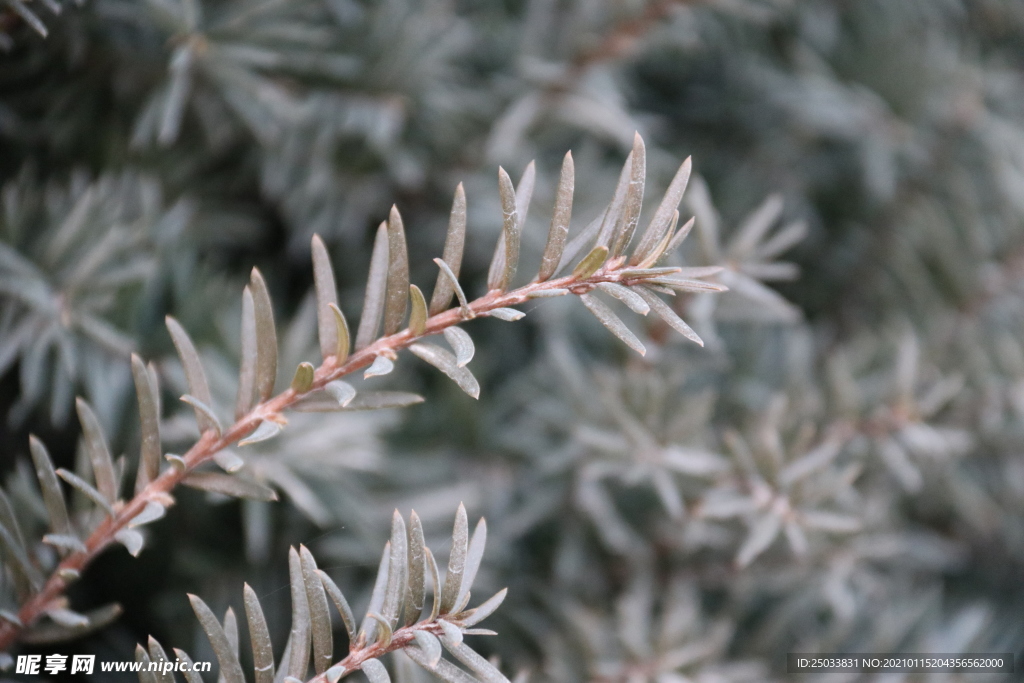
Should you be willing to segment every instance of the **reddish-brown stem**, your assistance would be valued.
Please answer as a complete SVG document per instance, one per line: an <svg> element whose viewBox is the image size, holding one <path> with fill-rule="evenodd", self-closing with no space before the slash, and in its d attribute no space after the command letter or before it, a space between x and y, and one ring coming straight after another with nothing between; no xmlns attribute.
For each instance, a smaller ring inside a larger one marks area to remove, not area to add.
<svg viewBox="0 0 1024 683"><path fill-rule="evenodd" d="M573 83L591 67L597 64L614 60L631 51L640 40L659 22L666 18L675 4L685 4L680 0L657 0L649 3L640 14L615 24L601 39L597 44L576 54L570 63L566 80Z"/></svg>
<svg viewBox="0 0 1024 683"><path fill-rule="evenodd" d="M258 405L219 435L210 429L183 456L184 468L172 467L167 469L130 500L114 505L115 515L106 517L84 542L85 549L69 553L57 566L40 591L27 600L18 611L19 624L0 620L0 652L7 651L17 640L22 630L33 625L48 609L54 607L69 583L61 574L80 573L101 552L115 541L115 536L143 511L149 501L155 501L167 506L174 503L170 493L190 473L213 458L216 453L239 441L249 434L265 419L274 419L299 398L336 380L371 364L378 355L390 355L426 337L439 333L445 329L498 308L524 303L532 292L549 289L568 289L574 293L585 293L601 282L640 282L640 278L623 279L617 271L624 265L619 261L608 264L588 278L580 280L571 275L554 280L532 283L511 292L493 290L469 304L469 316L459 306L428 318L423 334L414 336L408 329L379 339L370 345L354 353L343 364L338 365L334 356L328 357L315 372L313 386L301 395L290 388Z"/></svg>
<svg viewBox="0 0 1024 683"><path fill-rule="evenodd" d="M443 630L440 624L433 622L423 622L401 628L395 631L390 641L386 644L376 643L352 650L347 656L335 664L344 668L343 676L353 671L358 670L365 661L378 658L388 653L406 647L414 641L414 631L426 631L437 636L443 635ZM310 679L307 683L328 683L326 671Z"/></svg>

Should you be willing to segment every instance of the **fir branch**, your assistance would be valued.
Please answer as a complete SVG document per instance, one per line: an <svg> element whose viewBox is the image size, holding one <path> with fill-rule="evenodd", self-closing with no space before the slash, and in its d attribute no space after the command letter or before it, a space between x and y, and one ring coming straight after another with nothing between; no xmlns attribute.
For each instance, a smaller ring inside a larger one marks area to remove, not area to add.
<svg viewBox="0 0 1024 683"><path fill-rule="evenodd" d="M308 683L334 683L352 672L360 669L373 681L391 680L379 658L388 653L403 650L419 665L447 680L452 680L446 673L460 671L460 680L477 681L442 659L442 645L457 659L468 666L483 683L508 683L497 668L463 643L463 634L478 632L469 629L490 616L503 602L508 590L503 589L473 609L467 606L486 539L486 522L481 518L471 540L466 539L466 511L461 503L457 511L449 571L442 588L435 568L431 571L435 606L423 620L425 564L435 562L424 542L418 516L412 511L410 533L397 510L393 513L391 539L385 546L363 627L357 632L349 602L334 581L318 567L312 554L304 547L289 552L290 585L293 605L291 637L277 671L286 674L286 680L304 680L309 671L311 650L316 674ZM244 681L235 641L231 643L218 619L202 599L192 594L189 599L227 680ZM273 650L260 603L253 589L245 585L245 600L257 682L274 678ZM345 622L349 640L349 653L333 665L334 646L328 596ZM450 587L458 602L439 606L439 596ZM160 648L159 643L150 638L151 650ZM456 573L450 568L457 563L461 569ZM183 662L187 656L177 651Z"/></svg>
<svg viewBox="0 0 1024 683"><path fill-rule="evenodd" d="M263 278L254 268L249 289L254 302L254 324L243 330L243 343L249 335L255 339L255 369L243 364L241 384L251 386L253 371L262 399L229 426L221 428L211 407L206 376L195 348L184 329L171 318L167 325L186 367L191 394L182 398L194 407L202 437L169 468L152 480L127 502L117 501L110 482L103 485L112 512L88 535L83 547L66 555L40 589L18 610L18 622L0 622L0 652L10 647L22 630L35 624L62 596L70 576L77 576L102 550L122 539L131 522L154 503L165 508L175 503L171 493L179 484L199 483L194 474L227 448L272 438L287 424L284 412L330 389L332 384L359 370L386 362L389 370L399 351L412 347L415 353L447 373L475 399L480 388L462 361L440 348L416 345L425 337L442 333L470 319L486 316L512 320L523 315L510 307L523 304L544 290L564 290L585 298L602 283L633 287L649 301L661 301L644 286L654 279L664 284L665 269L638 269L628 267L630 255L596 259L588 255L569 275L504 291L517 266L518 248L503 236L498 248L505 247L504 276L498 287L473 301L423 319L424 312L418 313L414 331L409 328L380 337L348 356L340 347L311 372L308 366L301 371L302 381L271 397L277 360L277 341L269 295ZM408 295L403 236L395 242L398 265L387 278L388 321L391 328L401 324ZM314 269L320 271L320 316L339 321L339 330L346 326L326 291L332 288L326 269L317 265L323 255L314 260ZM601 319L619 338L632 338L615 315ZM225 489L230 477L214 475L227 480L215 490L241 496L247 489L245 481ZM515 200L510 181L503 185L506 218ZM401 218L393 207L390 221L392 234L401 234ZM262 485L249 486L258 496L265 497ZM140 546L132 536L133 555ZM459 352L463 361L468 356L468 348ZM99 444L103 438L95 434L92 440ZM594 300L584 299L594 311ZM606 254L604 245L593 250ZM395 272L400 282L390 283ZM211 475L204 475L207 486Z"/></svg>

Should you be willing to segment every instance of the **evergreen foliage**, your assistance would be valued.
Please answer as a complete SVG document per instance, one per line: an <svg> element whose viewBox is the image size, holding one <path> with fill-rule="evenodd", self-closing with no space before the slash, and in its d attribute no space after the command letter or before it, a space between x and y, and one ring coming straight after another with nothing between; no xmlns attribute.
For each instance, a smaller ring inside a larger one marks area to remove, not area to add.
<svg viewBox="0 0 1024 683"><path fill-rule="evenodd" d="M782 679L785 652L1024 652L1024 536L1022 251L1024 238L1024 9L1002 0L771 0L442 2L433 0L5 0L0 9L0 394L4 451L0 500L0 666L21 652L95 652L100 660L215 660L225 682L336 681L358 669L373 683L542 681L701 683ZM448 550L447 572L427 546ZM470 533L467 512L488 517Z"/></svg>

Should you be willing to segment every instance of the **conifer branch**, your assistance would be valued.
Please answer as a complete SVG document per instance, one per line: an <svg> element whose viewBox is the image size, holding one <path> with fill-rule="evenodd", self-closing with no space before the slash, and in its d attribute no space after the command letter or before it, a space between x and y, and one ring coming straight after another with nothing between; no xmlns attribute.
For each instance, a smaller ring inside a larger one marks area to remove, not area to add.
<svg viewBox="0 0 1024 683"><path fill-rule="evenodd" d="M398 210L393 208L386 228L391 265L385 278L371 274L366 299L384 310L385 335L349 354L347 324L335 303L333 274L319 238L314 237L313 248L320 318L337 325L333 336L322 325L321 348L325 358L318 368L302 363L290 387L272 397L278 359L278 344L269 294L263 277L255 268L243 298L243 358L235 423L223 428L214 411L208 383L198 354L186 331L171 317L167 325L184 366L190 393L181 399L193 407L202 436L184 455L166 457L173 465L151 479L128 501L118 501L113 475L104 475L99 491L91 494L109 506L109 513L81 544L66 555L39 589L22 604L15 619L0 622L0 652L9 648L24 629L35 624L60 599L68 585L99 553L117 541L125 544L133 554L141 549L142 539L129 526L153 504L161 510L175 503L172 493L180 483L241 497L273 500L275 493L263 485L223 475L196 472L226 449L272 438L287 424L286 410L344 410L356 392L340 379L367 367L367 376L389 373L399 351L406 349L440 369L475 399L480 387L466 365L472 356L472 343L465 334L445 334L456 349L455 355L437 346L418 343L426 337L451 331L459 324L481 316L514 321L524 315L510 307L557 293L578 295L604 325L642 354L645 349L608 307L589 294L603 285L624 287L652 304L667 323L701 345L701 340L654 291L723 291L724 287L694 279L716 273L715 269L647 268L632 266L629 253L608 258L607 246L597 245L565 276L541 281L540 275L528 284L506 292L518 265L518 234L524 218L511 209L518 201L507 175L501 170L506 229L498 248L501 271L495 288L477 299L428 317L422 294L416 301L410 327L396 332L405 317L410 290L404 232ZM80 401L80 414L87 423L91 454L98 474L114 468L97 422L86 404ZM459 264L443 264L442 269L462 302L464 296L453 274ZM615 201L606 212L608 221L618 221L628 209ZM679 204L683 187L674 187L666 196L666 203ZM653 263L669 244L664 239L648 260ZM376 335L376 319L363 330L368 338ZM547 261L563 260L570 254L551 253ZM659 229L657 214L646 232ZM563 240L556 239L556 252L561 252ZM630 221L638 220L638 205ZM688 176L689 158L682 166Z"/></svg>
<svg viewBox="0 0 1024 683"><path fill-rule="evenodd" d="M481 518L470 536L465 508L461 503L457 511L447 575L442 584L432 552L425 546L421 521L413 510L408 525L397 510L393 513L390 540L385 546L374 588L364 620L358 630L349 602L330 576L318 568L314 556L304 547L289 550L290 585L293 605L291 635L277 670L285 681L303 681L309 673L311 649L315 674L308 683L334 683L355 670L362 670L371 681L391 681L379 657L402 649L416 663L444 680L471 683L508 683L508 679L493 665L464 643L464 635L494 632L471 628L490 616L504 601L508 589L503 589L475 607L467 607L487 539L487 524ZM216 656L222 675L229 680L244 680L238 655L238 643L226 638L227 614L224 627L202 599L192 594L188 597ZM245 585L245 603L257 681L274 679L273 648L257 593ZM334 664L334 642L328 597L345 623L349 644L349 654ZM136 657L143 661L161 651L159 643L150 637L149 653L139 646ZM426 576L428 566L433 588L433 604L425 618ZM462 671L444 659L442 647L471 670L474 675ZM191 661L185 653L177 651L180 660ZM142 672L139 681L148 680Z"/></svg>
<svg viewBox="0 0 1024 683"><path fill-rule="evenodd" d="M0 622L0 651L6 650L16 641L21 630L35 623L50 605L62 595L69 583L61 575L70 570L80 573L102 551L116 542L114 536L140 514L151 501L166 506L174 503L169 494L190 474L212 460L215 454L240 442L265 421L280 423L286 410L299 400L323 388L328 384L369 366L377 357L395 354L428 336L436 335L471 318L489 316L493 311L525 303L539 291L560 288L578 295L586 294L603 282L634 286L651 278L628 268L623 258L585 278L570 275L549 281L531 283L510 292L494 290L468 304L469 314L457 307L426 319L423 334L415 335L408 329L383 337L352 355L341 365L336 364L336 356L330 356L316 370L309 390L299 393L291 387L255 407L219 435L210 428L182 457L184 467L167 469L97 528L85 542L85 550L72 553L62 560L41 591L22 606L18 613L21 626L8 621Z"/></svg>

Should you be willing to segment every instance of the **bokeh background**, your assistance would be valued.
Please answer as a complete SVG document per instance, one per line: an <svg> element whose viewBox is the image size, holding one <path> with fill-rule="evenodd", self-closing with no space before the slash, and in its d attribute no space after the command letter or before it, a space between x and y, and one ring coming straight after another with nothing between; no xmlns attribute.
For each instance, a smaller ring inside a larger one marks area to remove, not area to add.
<svg viewBox="0 0 1024 683"><path fill-rule="evenodd" d="M174 314L197 340L223 406L234 396L241 292L253 264L268 278L282 332L282 372L317 356L309 243L315 232L328 242L349 320L358 320L374 228L397 203L407 226L414 283L433 283L455 185L464 182L470 211L464 287L479 296L501 224L496 178L499 164L515 179L536 159L537 186L525 228L522 274L535 267L544 243L561 157L571 148L576 168L575 233L606 205L636 130L647 141L647 216L683 158L692 155L695 174L680 211L698 219L677 263L721 266L727 294L677 297L672 304L707 342L700 349L655 320L622 313L650 350L633 356L570 297L530 304L522 322L478 321L466 326L478 345L472 367L484 389L478 402L410 355L374 386L420 392L428 401L400 411L295 417L283 435L250 450L246 467L282 491L282 503L237 502L184 490L137 560L114 548L93 565L70 595L76 609L120 602L124 617L85 639L23 652L96 652L101 659L128 659L148 634L212 660L184 594L197 593L218 610L240 605L243 580L257 588L281 644L288 624L287 547L304 542L362 609L393 508L417 510L440 557L459 500L491 526L480 591L510 586L510 598L487 625L501 634L473 644L528 680L678 683L785 679L785 652L1024 652L1024 3L1007 0L511 0L500 2L426 0L9 0L0 7L0 467L13 488L33 486L25 466L28 433L40 435L60 465L73 467L79 430L72 397L82 394L96 407L117 453L138 453L137 419L127 354L134 350L158 365L165 390L164 449L181 453L197 435L189 413L174 400L185 384L162 318Z"/></svg>

